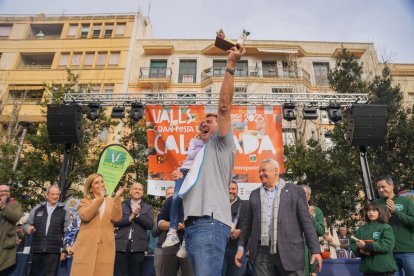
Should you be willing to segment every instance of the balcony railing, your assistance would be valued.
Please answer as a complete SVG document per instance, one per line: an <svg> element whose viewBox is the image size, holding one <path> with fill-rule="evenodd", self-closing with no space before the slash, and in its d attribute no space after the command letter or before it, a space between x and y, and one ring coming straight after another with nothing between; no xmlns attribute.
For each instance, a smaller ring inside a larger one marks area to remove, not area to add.
<svg viewBox="0 0 414 276"><path fill-rule="evenodd" d="M30 35L26 38L28 39L31 40L55 40L60 39L61 35L53 35L43 34L42 36L36 35Z"/></svg>
<svg viewBox="0 0 414 276"><path fill-rule="evenodd" d="M170 67L158 68L145 67L141 67L140 69L139 78L144 79L152 78L161 79L171 79L171 72L172 72Z"/></svg>
<svg viewBox="0 0 414 276"><path fill-rule="evenodd" d="M266 68L258 67L240 67L235 69L235 77L261 78L301 78L309 82L310 82L310 75L305 69L301 68L297 68L290 70L285 68L278 70L280 68L272 68L264 67ZM213 66L202 71L201 76L201 80L204 81L210 78L215 77L224 77L225 67L215 67Z"/></svg>
<svg viewBox="0 0 414 276"><path fill-rule="evenodd" d="M23 70L44 70L51 69L51 65L37 65L19 64L16 69Z"/></svg>

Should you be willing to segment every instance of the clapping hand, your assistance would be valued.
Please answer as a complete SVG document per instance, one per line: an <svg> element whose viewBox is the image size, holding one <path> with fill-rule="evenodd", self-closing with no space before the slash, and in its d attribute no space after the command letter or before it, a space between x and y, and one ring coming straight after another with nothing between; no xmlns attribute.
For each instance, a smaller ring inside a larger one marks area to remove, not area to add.
<svg viewBox="0 0 414 276"><path fill-rule="evenodd" d="M127 185L126 183L124 186L119 187L119 188L115 194L114 197L116 199L120 197L121 197L121 196L125 189Z"/></svg>

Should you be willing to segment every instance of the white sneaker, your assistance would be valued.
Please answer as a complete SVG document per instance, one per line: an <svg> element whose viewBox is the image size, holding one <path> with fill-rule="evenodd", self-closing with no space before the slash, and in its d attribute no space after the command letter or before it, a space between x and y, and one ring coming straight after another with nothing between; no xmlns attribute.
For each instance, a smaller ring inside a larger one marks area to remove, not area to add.
<svg viewBox="0 0 414 276"><path fill-rule="evenodd" d="M182 258L186 258L188 254L187 253L185 242L185 240L183 240L182 245L181 245L179 250L176 255L177 257Z"/></svg>
<svg viewBox="0 0 414 276"><path fill-rule="evenodd" d="M167 234L166 239L162 245L162 248L169 247L174 245L178 243L179 243L179 239L177 234L176 231L173 231L169 230Z"/></svg>

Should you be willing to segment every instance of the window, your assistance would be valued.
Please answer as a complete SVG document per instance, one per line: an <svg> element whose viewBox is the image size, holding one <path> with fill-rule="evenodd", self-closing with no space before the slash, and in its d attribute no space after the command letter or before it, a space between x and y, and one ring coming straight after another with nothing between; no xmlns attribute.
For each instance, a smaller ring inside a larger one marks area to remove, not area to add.
<svg viewBox="0 0 414 276"><path fill-rule="evenodd" d="M104 84L104 91L102 92L107 93L113 93L114 91L114 84Z"/></svg>
<svg viewBox="0 0 414 276"><path fill-rule="evenodd" d="M82 54L83 53L73 53L71 63L71 67L79 67L80 65Z"/></svg>
<svg viewBox="0 0 414 276"><path fill-rule="evenodd" d="M196 81L197 60L180 60L179 71L179 77L178 82L181 83L195 83Z"/></svg>
<svg viewBox="0 0 414 276"><path fill-rule="evenodd" d="M290 61L286 62L282 62L283 73L283 77L288 77L293 78L298 77L297 68L297 63L293 61Z"/></svg>
<svg viewBox="0 0 414 276"><path fill-rule="evenodd" d="M109 62L109 66L113 67L117 67L119 63L120 53L121 52L111 52L110 55Z"/></svg>
<svg viewBox="0 0 414 276"><path fill-rule="evenodd" d="M219 76L223 76L224 74L227 62L226 60L213 60L213 77Z"/></svg>
<svg viewBox="0 0 414 276"><path fill-rule="evenodd" d="M248 62L246 60L242 60L238 62L237 65L234 75L238 77L246 77L248 74Z"/></svg>
<svg viewBox="0 0 414 276"><path fill-rule="evenodd" d="M76 37L78 28L78 24L71 24L70 23L68 32L67 37Z"/></svg>
<svg viewBox="0 0 414 276"><path fill-rule="evenodd" d="M107 53L105 52L98 52L96 63L96 66L100 66L101 67L105 66L107 57Z"/></svg>
<svg viewBox="0 0 414 276"><path fill-rule="evenodd" d="M113 30L113 26L115 25L112 24L105 24L105 30L104 37L107 38L112 37Z"/></svg>
<svg viewBox="0 0 414 276"><path fill-rule="evenodd" d="M278 75L277 66L277 62L273 61L263 61L262 63L263 73L263 77L277 77Z"/></svg>
<svg viewBox="0 0 414 276"><path fill-rule="evenodd" d="M240 104L248 104L247 97L247 87L245 86L241 86L237 87L234 87L234 102Z"/></svg>
<svg viewBox="0 0 414 276"><path fill-rule="evenodd" d="M95 38L99 38L101 30L101 24L97 23L99 24L93 24L92 37Z"/></svg>
<svg viewBox="0 0 414 276"><path fill-rule="evenodd" d="M327 85L329 84L328 79L329 67L329 63L327 62L313 62L313 66L315 78L315 84L318 85Z"/></svg>
<svg viewBox="0 0 414 276"><path fill-rule="evenodd" d="M124 36L126 28L126 23L117 23L116 28L115 36Z"/></svg>
<svg viewBox="0 0 414 276"><path fill-rule="evenodd" d="M272 94L285 93L293 93L293 88L283 87L273 87L272 90Z"/></svg>
<svg viewBox="0 0 414 276"><path fill-rule="evenodd" d="M12 26L11 24L7 25L0 25L0 38L8 38L11 32Z"/></svg>
<svg viewBox="0 0 414 276"><path fill-rule="evenodd" d="M98 141L102 143L105 143L106 144L108 139L109 131L109 126L105 126L107 125L103 126L102 127L98 137Z"/></svg>
<svg viewBox="0 0 414 276"><path fill-rule="evenodd" d="M152 59L150 62L149 78L165 78L167 75L167 60L165 59Z"/></svg>
<svg viewBox="0 0 414 276"><path fill-rule="evenodd" d="M88 88L91 93L99 93L101 89L101 85L99 84L90 84L89 83Z"/></svg>
<svg viewBox="0 0 414 276"><path fill-rule="evenodd" d="M15 99L22 100L22 102L27 103L40 103L44 93L44 88L41 86L33 86L19 85L15 85L11 87L10 86L9 95L9 99Z"/></svg>
<svg viewBox="0 0 414 276"><path fill-rule="evenodd" d="M320 110L320 120L321 124L328 124L330 123L327 110Z"/></svg>
<svg viewBox="0 0 414 276"><path fill-rule="evenodd" d="M80 37L83 38L87 38L88 36L90 25L88 24L82 24L81 35Z"/></svg>
<svg viewBox="0 0 414 276"><path fill-rule="evenodd" d="M286 145L290 146L295 145L296 139L296 129L283 129L282 132L283 144Z"/></svg>
<svg viewBox="0 0 414 276"><path fill-rule="evenodd" d="M67 67L69 56L71 54L67 53L61 53L60 59L59 62L59 67Z"/></svg>
<svg viewBox="0 0 414 276"><path fill-rule="evenodd" d="M83 65L85 67L92 67L95 54L94 52L86 52Z"/></svg>

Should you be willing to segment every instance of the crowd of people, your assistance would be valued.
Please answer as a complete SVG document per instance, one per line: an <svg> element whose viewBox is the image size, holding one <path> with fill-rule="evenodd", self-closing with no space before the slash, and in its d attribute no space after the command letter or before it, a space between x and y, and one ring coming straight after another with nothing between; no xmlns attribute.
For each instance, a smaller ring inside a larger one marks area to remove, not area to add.
<svg viewBox="0 0 414 276"><path fill-rule="evenodd" d="M232 134L230 114L234 87L234 70L245 50L241 44L229 50L226 71L221 88L217 114L207 114L200 127L200 134L191 144L189 155L181 168L172 173L177 185L167 189L165 202L155 219L152 206L143 200L144 189L142 183L134 183L129 189L129 198L121 202L126 186L119 187L113 197L106 194L103 176L99 174L92 174L85 180L83 195L76 212L72 212L63 203L59 202L60 190L58 186L51 185L46 191L46 201L32 208L26 220L20 223L19 237L23 239L23 232L31 239L31 262L30 275L56 275L59 262L71 260L70 275L142 275L151 240L158 239L155 248L151 249L154 255L154 268L156 275L239 275L251 272L255 275L316 275L322 268L322 258L349 257L350 252L361 258L360 269L365 275L404 275L414 275L414 203L394 192L394 182L388 177L378 179L377 186L381 198L368 205L366 211L366 224L357 229L352 237L344 225L335 231L329 218L325 219L321 209L313 205L311 199L311 189L309 185L300 186L286 182L279 176L280 168L278 162L272 159L261 160L258 172L262 185L251 192L249 200L245 202L238 197L238 183L232 179L236 150ZM0 276L9 274L15 268L16 256L16 226L23 215L20 204L10 196L10 186L0 185Z"/></svg>

